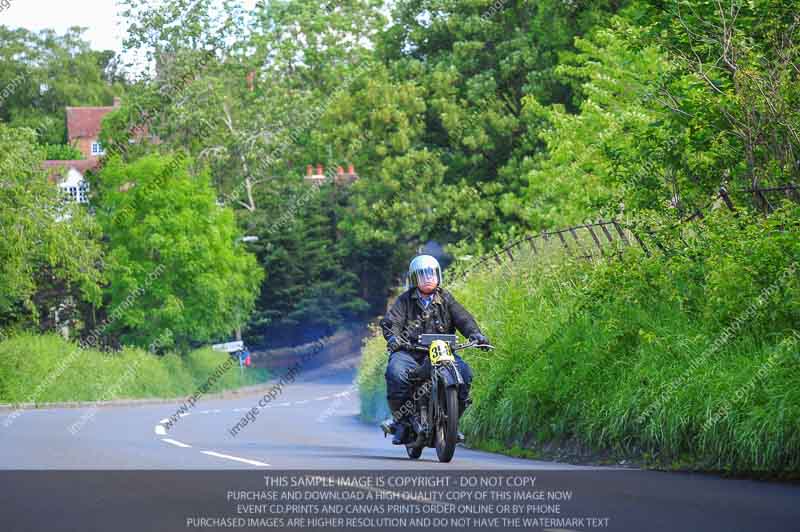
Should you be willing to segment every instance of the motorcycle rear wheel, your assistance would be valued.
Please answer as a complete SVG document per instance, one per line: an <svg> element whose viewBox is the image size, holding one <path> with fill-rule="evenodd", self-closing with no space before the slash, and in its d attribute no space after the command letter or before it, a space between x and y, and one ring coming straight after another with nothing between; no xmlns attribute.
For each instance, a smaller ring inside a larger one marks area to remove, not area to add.
<svg viewBox="0 0 800 532"><path fill-rule="evenodd" d="M440 393L439 400L442 401L442 415L436 421L436 446L437 456L440 462L451 462L454 453L457 441L458 424L459 414L458 410L459 406L456 387L452 386L444 388Z"/></svg>

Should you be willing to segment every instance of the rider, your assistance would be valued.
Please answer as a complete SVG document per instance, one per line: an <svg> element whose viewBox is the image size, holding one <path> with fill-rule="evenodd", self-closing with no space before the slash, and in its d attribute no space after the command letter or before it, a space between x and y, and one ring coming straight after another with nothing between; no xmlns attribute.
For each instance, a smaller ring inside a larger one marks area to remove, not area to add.
<svg viewBox="0 0 800 532"><path fill-rule="evenodd" d="M409 267L409 290L400 295L380 323L390 354L385 374L388 401L394 422L392 429L394 433L393 444L407 443L407 429L406 418L412 407L408 402L412 400L409 373L420 368L427 354L408 349L421 334L454 334L456 329L471 341L488 345L488 340L481 332L474 318L454 298L449 292L442 289L442 273L438 261L430 255L419 255L412 260ZM471 369L460 356L455 355L457 367L465 383L459 390L460 413L469 405L469 389L472 378ZM463 434L458 436L463 441Z"/></svg>

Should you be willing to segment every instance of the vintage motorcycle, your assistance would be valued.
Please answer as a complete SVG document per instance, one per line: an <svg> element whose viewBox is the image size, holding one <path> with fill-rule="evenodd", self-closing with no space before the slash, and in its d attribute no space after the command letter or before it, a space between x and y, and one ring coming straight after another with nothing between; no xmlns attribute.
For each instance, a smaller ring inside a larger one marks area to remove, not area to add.
<svg viewBox="0 0 800 532"><path fill-rule="evenodd" d="M455 362L454 352L468 348L494 349L491 345L473 342L458 345L456 335L440 334L423 334L411 349L428 353L428 361L411 378L413 410L410 414L411 441L405 444L408 456L413 460L420 457L425 446L435 448L440 462L448 462L452 460L458 439L458 421L461 413L458 396L458 389L464 382ZM381 426L386 434L394 432L389 425L385 424Z"/></svg>

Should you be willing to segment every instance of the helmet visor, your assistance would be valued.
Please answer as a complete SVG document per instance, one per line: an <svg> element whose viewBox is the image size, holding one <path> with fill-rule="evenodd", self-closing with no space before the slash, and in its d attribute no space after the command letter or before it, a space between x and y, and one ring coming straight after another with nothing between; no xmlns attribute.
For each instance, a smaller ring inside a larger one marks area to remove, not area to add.
<svg viewBox="0 0 800 532"><path fill-rule="evenodd" d="M432 283L437 286L441 284L441 273L439 267L425 267L412 271L411 280L412 285L417 287L427 285Z"/></svg>

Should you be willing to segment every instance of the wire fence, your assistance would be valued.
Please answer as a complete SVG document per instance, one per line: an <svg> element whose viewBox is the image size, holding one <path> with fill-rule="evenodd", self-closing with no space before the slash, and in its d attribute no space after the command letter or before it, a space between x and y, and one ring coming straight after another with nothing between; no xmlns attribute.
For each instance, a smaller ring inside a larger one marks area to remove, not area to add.
<svg viewBox="0 0 800 532"><path fill-rule="evenodd" d="M750 200L751 204L766 215L774 211L780 200L787 199L800 203L800 187L793 183L773 187L741 189L730 191L724 186L720 188L715 196L702 208L698 208L690 215L677 222L674 226L657 230L636 229L616 219L595 221L561 229L532 234L509 243L499 250L483 256L465 268L455 277L462 280L472 272L493 263L502 264L504 260L513 260L522 253L537 255L545 253L555 245L570 256L591 260L595 257L619 253L623 247L638 246L649 256L654 252L648 244L666 253L667 246L659 236L660 232L703 218L708 209L722 207L737 213L737 205L732 197L742 195Z"/></svg>

